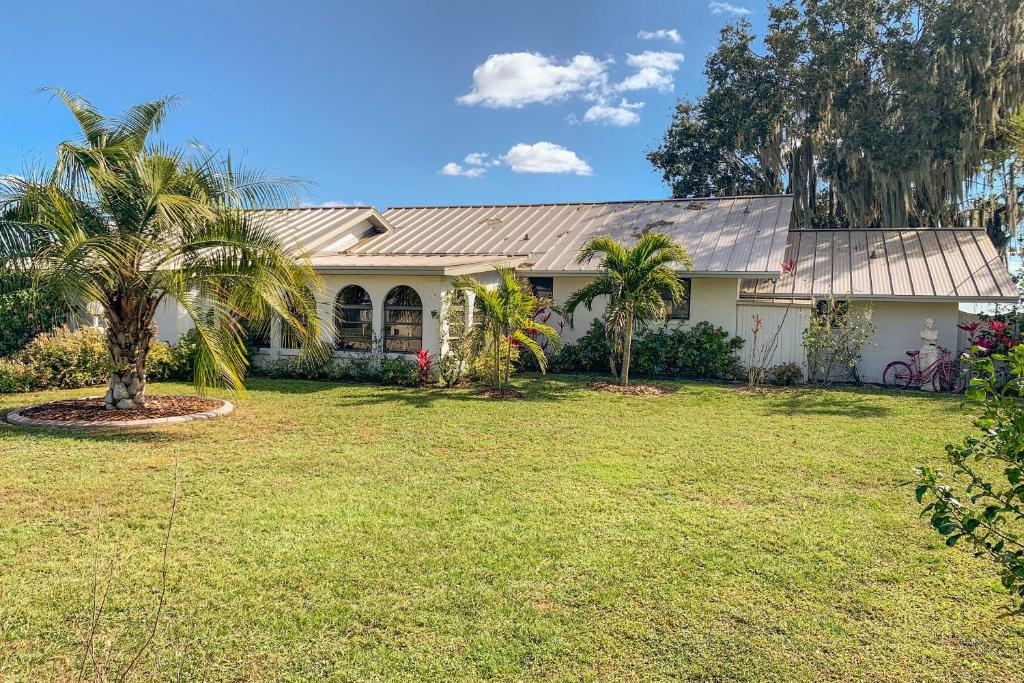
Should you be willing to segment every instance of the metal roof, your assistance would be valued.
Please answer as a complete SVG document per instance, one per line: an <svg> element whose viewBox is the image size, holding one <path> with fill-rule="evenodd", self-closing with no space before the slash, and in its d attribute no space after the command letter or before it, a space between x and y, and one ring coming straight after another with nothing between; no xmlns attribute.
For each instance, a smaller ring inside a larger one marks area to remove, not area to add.
<svg viewBox="0 0 1024 683"><path fill-rule="evenodd" d="M796 264L792 274L784 274L776 282L769 279L744 279L741 283L741 298L800 299L823 297L884 300L909 297L956 301L1017 302L1017 290L1002 260L985 231L965 228L936 229L921 228L885 230L789 230L784 261Z"/></svg>
<svg viewBox="0 0 1024 683"><path fill-rule="evenodd" d="M324 254L311 256L311 263L318 271L326 273L348 273L352 272L367 273L389 273L461 275L489 271L494 267L518 267L527 260L524 255L482 254L348 254Z"/></svg>
<svg viewBox="0 0 1024 683"><path fill-rule="evenodd" d="M742 275L777 276L780 271L792 205L791 196L750 196L726 198L589 203L416 207L402 207L386 210L382 216L394 227L393 231L369 237L349 249L349 253L404 254L527 254L527 268L535 272L595 272L594 264L577 265L576 254L587 239L597 235L608 235L629 242L645 229L665 232L684 244L695 265L689 272L711 275Z"/></svg>
<svg viewBox="0 0 1024 683"><path fill-rule="evenodd" d="M251 214L263 228L268 230L282 240L286 246L313 254L325 251L338 251L351 245L343 241L360 222L367 221L373 226L375 232L387 232L393 228L373 207L357 206L353 207L321 207L254 210ZM356 234L355 238L363 238L365 234ZM351 239L353 245L358 239Z"/></svg>

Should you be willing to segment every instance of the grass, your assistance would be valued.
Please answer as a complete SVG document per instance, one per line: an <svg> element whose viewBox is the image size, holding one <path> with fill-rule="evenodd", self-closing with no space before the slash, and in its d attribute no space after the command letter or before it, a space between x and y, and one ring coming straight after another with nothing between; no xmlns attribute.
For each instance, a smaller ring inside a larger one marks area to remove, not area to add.
<svg viewBox="0 0 1024 683"><path fill-rule="evenodd" d="M97 661L113 677L145 639L159 600L161 557L177 461L180 494L168 553L167 604L154 640L131 675L140 680L180 675L183 680L500 680L979 681L1020 676L1024 623L997 616L1007 603L992 568L960 548L948 549L917 515L910 490L898 486L921 461L940 462L943 444L966 434L970 422L951 398L846 390L793 390L755 396L735 387L679 383L670 395L648 399L587 391L583 378L533 378L517 383L527 399L509 402L480 400L472 391L424 391L292 381L255 381L232 418L131 434L74 434L0 429L0 681L51 680L78 676L96 590L113 567L112 588L96 630ZM0 409L26 403L27 396L0 396ZM35 394L33 401L91 392ZM183 392L185 386L154 386L156 393Z"/></svg>

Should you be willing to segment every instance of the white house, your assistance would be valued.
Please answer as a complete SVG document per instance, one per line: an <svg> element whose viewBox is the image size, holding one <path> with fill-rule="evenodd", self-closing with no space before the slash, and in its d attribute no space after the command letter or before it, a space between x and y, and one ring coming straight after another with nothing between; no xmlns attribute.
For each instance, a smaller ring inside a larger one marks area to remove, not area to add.
<svg viewBox="0 0 1024 683"><path fill-rule="evenodd" d="M675 309L670 326L708 321L750 341L753 314L764 319L764 329L774 331L783 320L779 348L771 362L804 362L801 335L816 301L830 296L872 306L878 331L874 344L865 351L859 370L864 381L879 381L885 364L920 346L919 332L926 316L936 320L941 346L956 347L960 302L1016 303L1017 291L1006 268L984 231L972 229L789 230L792 197L781 195L679 200L521 205L398 207L380 213L372 207L282 209L258 212L270 230L307 253L327 285L317 300L324 329L340 356L378 340L389 353L414 353L421 348L436 353L444 347L442 319L455 276L466 274L488 279L496 265L517 267L540 294L561 302L596 274L596 263L578 264L575 256L585 240L603 233L628 242L644 231L663 231L680 241L691 255L693 267L679 273L689 287L689 301ZM172 301L160 310L157 321L161 338L174 342L190 325ZM598 305L593 312L578 311L573 328L562 326L563 341L573 342L601 312ZM264 352L269 358L297 353L287 338L275 327Z"/></svg>

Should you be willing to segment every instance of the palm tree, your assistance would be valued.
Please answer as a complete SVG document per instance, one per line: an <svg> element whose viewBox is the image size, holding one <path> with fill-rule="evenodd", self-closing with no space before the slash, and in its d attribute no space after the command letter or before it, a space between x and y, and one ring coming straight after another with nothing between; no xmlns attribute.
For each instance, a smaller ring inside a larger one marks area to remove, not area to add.
<svg viewBox="0 0 1024 683"><path fill-rule="evenodd" d="M150 140L176 100L167 98L133 106L117 117L106 117L86 100L59 88L49 91L66 105L81 129L82 139L59 144L53 169L26 179L9 176L0 180L0 289L27 288L76 312L87 303L101 306L105 320L106 340L112 366L106 400L108 410L145 407L145 361L155 333L153 322L158 305L169 297L181 304L196 326L198 345L193 381L200 392L220 380L240 392L247 364L244 341L247 328L265 328L277 317L302 340L305 357L324 353L312 292L320 288L320 281L309 263L262 227L260 214L249 209L282 205L291 181L240 169L227 158L196 148L184 152Z"/></svg>
<svg viewBox="0 0 1024 683"><path fill-rule="evenodd" d="M491 286L468 276L457 278L453 285L458 289L472 294L474 298L474 313L473 324L468 335L471 347L477 352L487 351L492 354L494 365L494 388L500 392L505 388L510 373L513 344L528 350L535 358L542 372L547 370L547 357L535 337L543 334L556 350L559 345L558 334L553 328L534 319L540 303L528 284L510 268L496 268L499 278L498 286Z"/></svg>
<svg viewBox="0 0 1024 683"><path fill-rule="evenodd" d="M581 302L590 310L597 297L609 297L604 319L611 338L612 356L612 371L615 375L614 356L621 350L621 373L619 377L621 385L628 385L632 340L635 332L666 319L671 310L671 305L680 302L685 293L674 267L687 269L693 266L684 248L667 235L655 232L642 233L632 247L627 247L608 236L600 236L590 239L579 251L577 261L581 266L600 254L600 273L596 279L570 296L564 306L570 318Z"/></svg>

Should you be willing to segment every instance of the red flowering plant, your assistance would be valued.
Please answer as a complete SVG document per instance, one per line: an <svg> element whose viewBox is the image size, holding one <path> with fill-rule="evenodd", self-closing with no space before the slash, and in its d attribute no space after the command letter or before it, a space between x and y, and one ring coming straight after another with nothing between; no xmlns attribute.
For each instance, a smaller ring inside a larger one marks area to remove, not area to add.
<svg viewBox="0 0 1024 683"><path fill-rule="evenodd" d="M417 367L419 374L419 381L422 386L426 386L430 382L433 366L433 355L426 350L421 348L416 357Z"/></svg>
<svg viewBox="0 0 1024 683"><path fill-rule="evenodd" d="M986 356L992 354L1003 354L1020 343L1020 339L1007 322L998 320L988 320L983 323L975 322L958 324L958 328L967 333L967 344L972 349L977 349L977 356Z"/></svg>

